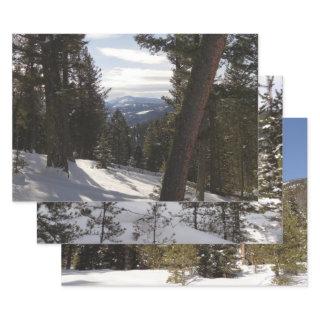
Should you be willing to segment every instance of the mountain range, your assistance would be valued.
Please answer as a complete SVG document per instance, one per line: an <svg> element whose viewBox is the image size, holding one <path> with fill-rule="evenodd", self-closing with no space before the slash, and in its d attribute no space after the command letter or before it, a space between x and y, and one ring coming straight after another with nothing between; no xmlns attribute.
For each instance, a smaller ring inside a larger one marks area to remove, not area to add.
<svg viewBox="0 0 320 320"><path fill-rule="evenodd" d="M169 112L173 112L173 108L161 99L157 98L141 97L125 96L123 97L117 98L106 102L106 106L108 110L112 113L116 111L116 110L120 110L124 116L129 126L132 126L137 124L144 123L160 118Z"/></svg>

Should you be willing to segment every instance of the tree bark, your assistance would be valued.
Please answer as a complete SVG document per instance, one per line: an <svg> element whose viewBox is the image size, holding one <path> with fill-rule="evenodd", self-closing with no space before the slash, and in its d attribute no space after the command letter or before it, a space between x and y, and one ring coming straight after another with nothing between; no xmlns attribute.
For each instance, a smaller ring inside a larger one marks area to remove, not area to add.
<svg viewBox="0 0 320 320"><path fill-rule="evenodd" d="M205 154L203 154L205 151L205 147L204 147L202 142L200 142L199 153L198 173L197 175L196 194L196 200L199 201L204 201L205 188L206 182L206 161Z"/></svg>
<svg viewBox="0 0 320 320"><path fill-rule="evenodd" d="M222 206L222 214L223 230L223 237L226 241L227 237L227 230L226 217L225 208L223 204Z"/></svg>
<svg viewBox="0 0 320 320"><path fill-rule="evenodd" d="M68 245L68 250L66 264L66 268L67 270L71 269L72 255L73 254L72 245Z"/></svg>
<svg viewBox="0 0 320 320"><path fill-rule="evenodd" d="M245 245L244 243L240 243L240 254L241 264L243 265L245 261L245 255L246 257L245 250Z"/></svg>
<svg viewBox="0 0 320 320"><path fill-rule="evenodd" d="M104 240L105 230L105 224L106 208L106 204L104 201L103 206L103 214L102 218L101 231L100 240L100 244L102 244Z"/></svg>
<svg viewBox="0 0 320 320"><path fill-rule="evenodd" d="M46 108L46 119L47 141L47 166L61 168L66 172L68 172L67 150L66 135L66 130L67 126L66 121L67 118L66 111L59 95L61 94L61 87L59 56L60 49L57 35L42 35L43 40L41 45L42 53L42 62L45 88Z"/></svg>
<svg viewBox="0 0 320 320"><path fill-rule="evenodd" d="M204 35L201 44L198 55L195 59L190 78L177 124L172 147L164 175L160 197L160 201L180 201L184 200L188 172L193 151L209 95L214 79L226 42L226 35Z"/></svg>

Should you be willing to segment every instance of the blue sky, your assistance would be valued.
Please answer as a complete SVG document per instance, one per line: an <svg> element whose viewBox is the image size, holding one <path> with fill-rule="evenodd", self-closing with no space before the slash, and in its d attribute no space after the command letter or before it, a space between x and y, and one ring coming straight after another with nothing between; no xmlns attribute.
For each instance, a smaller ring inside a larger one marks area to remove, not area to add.
<svg viewBox="0 0 320 320"><path fill-rule="evenodd" d="M283 177L284 181L288 181L294 179L307 177L307 118L283 118Z"/></svg>
<svg viewBox="0 0 320 320"><path fill-rule="evenodd" d="M88 46L90 52L94 59L97 66L101 68L103 77L103 85L107 88L111 87L110 99L127 95L137 96L160 97L167 94L170 86L171 70L172 66L164 55L151 55L148 50L140 49L134 40L134 34L123 34L119 35L113 34L88 34L85 39L89 41Z"/></svg>

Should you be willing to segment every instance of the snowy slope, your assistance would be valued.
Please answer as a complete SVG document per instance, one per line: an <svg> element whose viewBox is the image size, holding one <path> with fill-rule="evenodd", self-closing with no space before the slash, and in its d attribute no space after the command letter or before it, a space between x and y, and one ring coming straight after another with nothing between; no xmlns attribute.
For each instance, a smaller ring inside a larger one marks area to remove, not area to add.
<svg viewBox="0 0 320 320"><path fill-rule="evenodd" d="M85 286L176 286L166 282L170 273L166 270L135 270L125 271L103 270L88 270L84 271L70 270L62 270L62 284L70 286L84 285ZM274 275L270 265L260 266L258 273L254 273L252 266L242 266L242 272L237 278L216 278L212 279L197 277L192 280L187 286L268 286L272 286L272 279ZM307 279L306 275L297 276L297 286L307 286Z"/></svg>
<svg viewBox="0 0 320 320"><path fill-rule="evenodd" d="M69 177L64 173L57 169L51 168L46 168L46 155L42 155L33 153L22 152L22 156L27 164L22 170L22 174L13 176L13 199L21 201L129 201L137 201L156 200L154 192L160 186L161 174L146 171L140 172L129 167L114 167L106 169L97 169L94 161L77 159L76 162L69 162ZM230 198L220 196L208 193L205 193L205 201L213 202L222 201L230 201ZM186 195L186 200L191 200L194 198L195 190L188 187Z"/></svg>

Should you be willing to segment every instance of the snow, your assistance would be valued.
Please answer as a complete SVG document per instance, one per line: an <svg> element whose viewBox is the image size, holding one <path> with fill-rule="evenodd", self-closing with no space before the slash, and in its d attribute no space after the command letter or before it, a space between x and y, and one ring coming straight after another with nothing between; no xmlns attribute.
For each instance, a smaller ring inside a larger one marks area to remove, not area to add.
<svg viewBox="0 0 320 320"><path fill-rule="evenodd" d="M146 114L154 110L144 110L146 111L142 111L135 113L138 115Z"/></svg>
<svg viewBox="0 0 320 320"><path fill-rule="evenodd" d="M134 169L129 167L119 167L115 166L107 169L97 169L95 161L89 160L78 159L74 162L69 162L69 179L67 174L58 169L46 167L46 155L42 155L35 153L21 152L21 156L27 164L19 175L13 175L13 200L22 201L130 201L138 201L155 200L156 196L153 191L161 186L161 175L153 172L144 171L141 173ZM205 193L205 201L212 202L230 201L232 198L224 197L209 193ZM192 200L195 196L195 192L194 188L187 188L186 196L186 200Z"/></svg>
<svg viewBox="0 0 320 320"><path fill-rule="evenodd" d="M160 203L164 206L159 210L156 224L156 228L153 228L153 216L150 211L152 202L117 202L111 212L107 211L106 216L113 217L113 224L119 224L122 230L121 234L117 234L109 237L103 240L102 244L150 244L154 243L167 244L229 244L238 243L236 240L232 241L224 237L223 222L218 220L211 220L218 218L220 210L221 204L212 204L209 208L198 206L198 228L194 228L193 218L192 213L193 209L184 209L180 203L176 202ZM97 219L102 216L103 208L103 203L99 202L91 202L87 203L72 203L70 207L66 207L67 211L62 211L64 218L61 220L45 220L52 225L60 224L75 227L78 231L73 238L63 243L84 244L100 244L101 225L96 223L92 226L93 221L92 218ZM240 229L241 234L246 238L242 240L243 243L259 243L263 244L274 243L281 243L282 239L282 233L281 212L252 213L248 210L256 210L253 206L246 205L248 211L240 215L243 225ZM38 209L38 219L42 218L52 218L52 213L46 205L40 205ZM215 221L215 229L212 229L212 221ZM61 243L60 236L54 241ZM232 226L228 226L229 237ZM141 222L142 218L146 221L147 217L149 222ZM40 238L37 240L41 243L43 240ZM83 212L90 212L89 216Z"/></svg>
<svg viewBox="0 0 320 320"><path fill-rule="evenodd" d="M181 204L174 202L166 204L166 210L160 215L171 219L170 223L165 227L159 226L156 231L156 243L161 243L170 244L174 243L185 244L195 243L200 244L231 244L232 242L224 239L218 234L195 229L181 221L181 217L179 213L181 209ZM124 232L116 237L104 240L103 244L115 244L119 243L126 244L153 244L153 231L146 232L142 232L137 239L133 237L135 231L134 226L138 219L145 215L150 207L148 203L141 202L137 203L131 202L118 202L116 206L122 209L121 213L115 215L114 221L119 222ZM81 229L82 233L77 239L69 242L75 244L99 244L101 227L97 225L88 233L88 225L89 217L81 214L77 203L73 203L68 211L69 219L62 221L66 224L76 225ZM82 206L82 208L92 208L92 216L98 217L102 211L102 203L92 202ZM39 206L38 215L47 216L51 217L47 206Z"/></svg>
<svg viewBox="0 0 320 320"><path fill-rule="evenodd" d="M102 269L104 270L87 270L83 271L71 270L62 270L62 284L68 286L75 286L79 285L90 286L177 286L174 284L166 282L170 273L166 270L139 270L119 271ZM196 277L189 282L187 286L195 287L218 286L273 286L272 282L274 275L270 265L259 266L258 270L255 274L253 266L241 266L242 271L237 278L216 278L210 279L208 278ZM295 286L307 286L307 274L303 274L296 277L296 281Z"/></svg>
<svg viewBox="0 0 320 320"><path fill-rule="evenodd" d="M250 243L268 244L273 243L282 243L282 238L283 232L281 225L280 213L268 211L263 214L259 213L250 213L245 216L248 225L245 230L249 233L250 238L254 239L254 241L246 243Z"/></svg>

